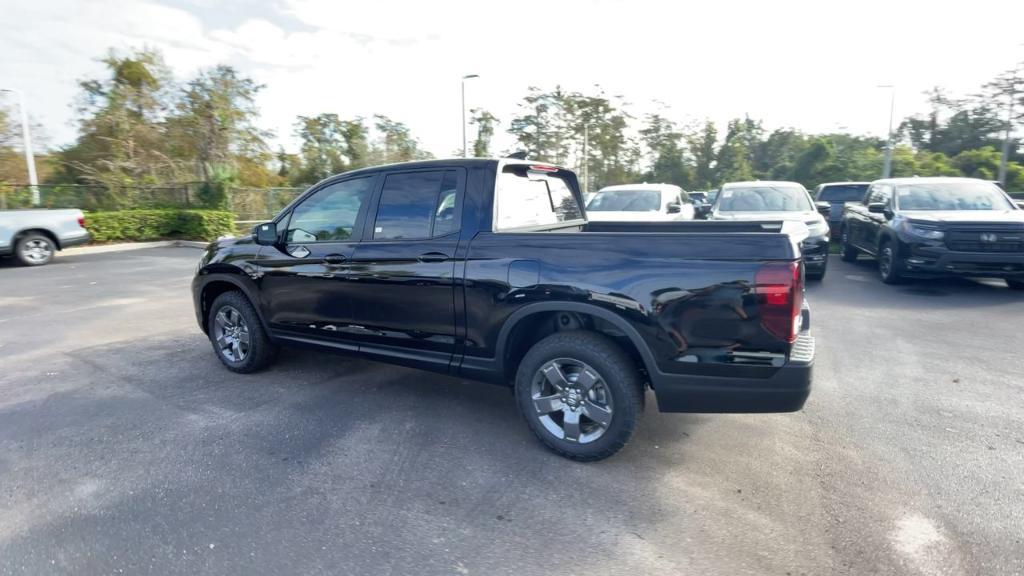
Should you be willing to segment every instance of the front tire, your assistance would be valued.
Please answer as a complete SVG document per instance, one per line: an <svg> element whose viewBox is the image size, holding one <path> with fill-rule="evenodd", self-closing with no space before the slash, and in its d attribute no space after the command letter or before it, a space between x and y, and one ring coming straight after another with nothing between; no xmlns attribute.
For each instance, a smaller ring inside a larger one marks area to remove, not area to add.
<svg viewBox="0 0 1024 576"><path fill-rule="evenodd" d="M269 339L252 304L241 292L231 291L222 294L215 299L209 314L207 328L208 335L218 359L232 372L241 373L252 373L266 368L276 360L278 349Z"/></svg>
<svg viewBox="0 0 1024 576"><path fill-rule="evenodd" d="M807 273L806 276L807 280L812 281L819 282L823 280L826 274L827 269L823 268L821 271L813 273Z"/></svg>
<svg viewBox="0 0 1024 576"><path fill-rule="evenodd" d="M898 253L896 243L892 241L886 241L880 246L878 259L879 269L879 273L882 281L887 284L898 284L902 282L904 278L903 276L904 264Z"/></svg>
<svg viewBox="0 0 1024 576"><path fill-rule="evenodd" d="M56 249L52 240L46 236L41 234L28 234L18 240L15 247L15 253L16 257L21 264L28 266L41 266L51 262L55 254Z"/></svg>
<svg viewBox="0 0 1024 576"><path fill-rule="evenodd" d="M845 262L853 262L857 260L858 254L858 250L850 243L848 230L844 227L841 234L840 249L841 247L841 259Z"/></svg>
<svg viewBox="0 0 1024 576"><path fill-rule="evenodd" d="M620 347L603 335L586 331L567 331L553 334L536 343L527 353L518 367L515 386L515 393L522 415L533 432L545 446L564 457L580 461L594 461L609 457L626 445L634 430L643 405L643 387L636 365Z"/></svg>

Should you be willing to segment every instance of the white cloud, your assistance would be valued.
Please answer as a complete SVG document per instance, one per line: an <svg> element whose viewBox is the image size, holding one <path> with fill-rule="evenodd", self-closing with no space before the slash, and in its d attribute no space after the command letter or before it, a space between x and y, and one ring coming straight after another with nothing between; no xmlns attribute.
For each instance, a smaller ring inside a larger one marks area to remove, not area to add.
<svg viewBox="0 0 1024 576"><path fill-rule="evenodd" d="M596 83L634 103L634 115L650 109L652 99L667 103L679 120L709 117L720 122L745 113L765 120L769 127L792 126L814 132L842 128L879 135L886 129L889 95L875 84L898 84L897 115L922 109L922 91L938 83L960 93L970 92L1024 55L1016 23L1024 20L1024 2L989 2L983 10L960 10L933 2L723 2L695 4L648 1L547 2L524 0L513 3L464 2L283 0L281 19L268 16L266 6L237 22L211 24L194 11L143 1L122 0L23 2L7 1L0 27L0 84L22 88L29 96L33 115L44 123L55 144L73 140L70 103L77 92L76 80L102 72L95 60L108 49L147 45L161 49L181 80L203 67L226 61L268 86L259 98L266 126L276 131L287 145L295 115L334 112L347 117L380 112L407 123L433 153L445 156L460 146L459 77L468 72L482 75L466 85L468 105L489 108L507 122L529 85L586 90Z"/></svg>

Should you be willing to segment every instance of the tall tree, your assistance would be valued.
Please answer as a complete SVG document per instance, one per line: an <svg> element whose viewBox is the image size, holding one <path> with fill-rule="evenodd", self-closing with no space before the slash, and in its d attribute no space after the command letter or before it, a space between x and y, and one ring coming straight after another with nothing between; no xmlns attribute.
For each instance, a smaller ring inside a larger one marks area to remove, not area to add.
<svg viewBox="0 0 1024 576"><path fill-rule="evenodd" d="M172 84L170 73L158 51L142 50L123 56L112 51L103 61L107 70L107 77L79 82L82 92L79 101L79 136L75 144L61 152L62 178L71 181L102 184L111 187L127 184L150 183L173 179L176 174L176 164L168 154L161 123L169 107Z"/></svg>
<svg viewBox="0 0 1024 576"><path fill-rule="evenodd" d="M715 177L717 182L722 183L733 181L743 181L753 179L753 170L750 159L752 154L749 145L751 138L747 131L749 126L744 120L734 119L729 122L725 139L716 156L716 162Z"/></svg>
<svg viewBox="0 0 1024 576"><path fill-rule="evenodd" d="M529 157L559 164L564 164L569 152L568 148L571 140L570 113L567 107L567 95L558 85L553 92L543 92L539 88L531 86L519 106L521 112L510 121L508 132L515 137L519 149L526 152Z"/></svg>
<svg viewBox="0 0 1024 576"><path fill-rule="evenodd" d="M382 163L388 163L403 162L431 158L430 154L420 148L419 142L412 136L409 129L404 123L393 120L386 116L378 114L374 116L374 126L381 136L379 145L375 151L376 155Z"/></svg>
<svg viewBox="0 0 1024 576"><path fill-rule="evenodd" d="M689 131L684 137L693 158L694 165L693 188L698 189L710 189L716 186L715 171L717 137L717 128L712 121L706 120L700 128Z"/></svg>
<svg viewBox="0 0 1024 576"><path fill-rule="evenodd" d="M191 165L194 176L205 182L211 181L216 167L218 173L234 170L238 173L244 185L248 179L264 180L268 177L271 155L266 140L271 134L257 127L259 112L255 102L257 94L264 87L241 75L231 66L220 65L202 72L185 87L172 115L168 120L169 135L179 158ZM239 173L242 164L248 169Z"/></svg>
<svg viewBox="0 0 1024 576"><path fill-rule="evenodd" d="M495 130L496 125L500 123L497 117L490 112L480 108L475 108L470 111L471 115L470 124L477 126L477 135L473 143L473 156L479 158L491 157L490 146Z"/></svg>
<svg viewBox="0 0 1024 576"><path fill-rule="evenodd" d="M684 158L683 135L677 128L675 123L659 114L647 114L646 119L646 125L640 131L641 138L650 159L650 167L646 174L648 180L675 184L685 188L692 188L692 173Z"/></svg>
<svg viewBox="0 0 1024 576"><path fill-rule="evenodd" d="M295 133L301 142L302 169L298 179L305 183L312 183L346 170L345 153L346 144L344 135L345 127L337 114L325 113L312 117L298 116L295 126Z"/></svg>

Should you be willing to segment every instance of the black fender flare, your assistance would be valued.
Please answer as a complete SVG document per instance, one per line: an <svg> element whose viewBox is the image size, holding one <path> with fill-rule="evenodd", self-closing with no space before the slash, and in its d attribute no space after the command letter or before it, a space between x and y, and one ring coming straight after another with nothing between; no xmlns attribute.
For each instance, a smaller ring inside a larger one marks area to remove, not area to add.
<svg viewBox="0 0 1024 576"><path fill-rule="evenodd" d="M237 272L217 271L201 272L199 277L200 281L195 291L197 311L205 317L207 311L203 308L203 295L208 285L214 282L224 282L234 285L243 293L253 306L266 333L270 334L269 325L264 317L258 290L253 281L240 268ZM206 329L204 321L202 327L205 333Z"/></svg>
<svg viewBox="0 0 1024 576"><path fill-rule="evenodd" d="M499 373L504 373L505 352L508 338L516 326L527 317L536 313L549 312L572 312L588 314L606 321L613 325L624 333L638 351L645 368L653 380L655 375L660 373L655 360L648 345L639 332L626 319L604 308L589 303L562 301L548 301L528 304L518 309L508 317L500 330L496 345L496 360Z"/></svg>

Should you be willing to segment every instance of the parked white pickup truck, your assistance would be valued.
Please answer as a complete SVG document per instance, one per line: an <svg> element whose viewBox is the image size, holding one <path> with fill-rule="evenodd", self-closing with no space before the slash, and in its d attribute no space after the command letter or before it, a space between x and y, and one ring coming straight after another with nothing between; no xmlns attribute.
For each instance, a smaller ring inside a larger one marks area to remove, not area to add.
<svg viewBox="0 0 1024 576"><path fill-rule="evenodd" d="M71 209L43 210L39 208L28 210L0 210L0 256L14 256L24 265L37 266L49 263L57 251L71 246L83 244L90 240L90 236L85 227L85 219L81 210Z"/></svg>

